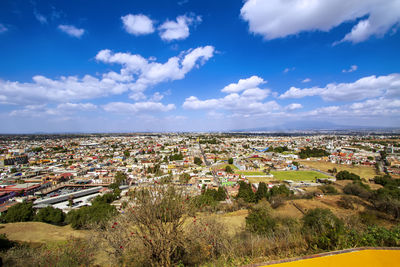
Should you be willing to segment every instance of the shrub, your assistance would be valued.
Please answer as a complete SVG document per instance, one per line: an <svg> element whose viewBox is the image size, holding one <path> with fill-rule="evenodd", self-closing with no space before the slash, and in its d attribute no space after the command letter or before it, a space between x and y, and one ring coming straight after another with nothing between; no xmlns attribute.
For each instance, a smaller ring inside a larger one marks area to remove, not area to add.
<svg viewBox="0 0 400 267"><path fill-rule="evenodd" d="M71 224L71 228L77 229L88 228L92 224L104 223L105 222L117 214L116 208L106 203L98 203L100 204L95 204L91 206L86 206L79 209L70 211L67 215L66 219L67 223Z"/></svg>
<svg viewBox="0 0 400 267"><path fill-rule="evenodd" d="M323 186L319 186L319 190L320 188L322 192L326 194L336 194L338 193L336 189L336 188L331 185L321 185Z"/></svg>
<svg viewBox="0 0 400 267"><path fill-rule="evenodd" d="M37 214L35 215L34 220L37 221L42 222L59 225L63 224L65 220L65 214L61 209L53 208L51 205L47 207L39 210Z"/></svg>
<svg viewBox="0 0 400 267"><path fill-rule="evenodd" d="M336 179L339 180L352 180L356 181L357 180L361 180L360 176L357 175L353 173L349 172L346 170L342 171L341 171L336 174Z"/></svg>
<svg viewBox="0 0 400 267"><path fill-rule="evenodd" d="M310 210L304 215L303 220L303 232L306 236L309 243L313 248L318 249L329 250L336 249L340 247L343 241L344 231L344 223L338 218L328 209L324 209L316 208L317 209Z"/></svg>
<svg viewBox="0 0 400 267"><path fill-rule="evenodd" d="M34 217L34 211L32 203L28 202L22 202L24 203L19 203L9 208L3 218L3 214L2 216L2 220L7 223L16 222L21 222L32 221Z"/></svg>
<svg viewBox="0 0 400 267"><path fill-rule="evenodd" d="M338 205L339 206L345 209L352 209L356 208L354 206L354 201L352 197L345 195L344 196L343 195L337 203Z"/></svg>
<svg viewBox="0 0 400 267"><path fill-rule="evenodd" d="M368 199L372 197L372 193L369 188L370 187L366 185L361 182L354 182L350 184L348 184L343 188L343 192L346 194L350 194L353 195L358 196L364 199Z"/></svg>
<svg viewBox="0 0 400 267"><path fill-rule="evenodd" d="M273 233L276 227L276 223L275 219L271 217L271 211L267 202L265 201L261 201L256 205L250 209L249 213L245 220L246 220L246 229L251 232L256 233L262 235L267 235Z"/></svg>

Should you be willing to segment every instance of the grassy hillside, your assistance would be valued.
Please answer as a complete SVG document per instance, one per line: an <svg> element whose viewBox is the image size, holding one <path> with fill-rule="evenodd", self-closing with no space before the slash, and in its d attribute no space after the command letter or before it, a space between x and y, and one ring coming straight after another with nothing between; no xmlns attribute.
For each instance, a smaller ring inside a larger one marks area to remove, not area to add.
<svg viewBox="0 0 400 267"><path fill-rule="evenodd" d="M44 223L38 222L20 222L16 223L0 224L0 234L5 233L10 240L20 241L24 242L43 243L58 241L62 241L66 240L70 237L74 237L79 238L84 237L89 232L85 231L81 231L73 230L70 225L64 226L56 226Z"/></svg>

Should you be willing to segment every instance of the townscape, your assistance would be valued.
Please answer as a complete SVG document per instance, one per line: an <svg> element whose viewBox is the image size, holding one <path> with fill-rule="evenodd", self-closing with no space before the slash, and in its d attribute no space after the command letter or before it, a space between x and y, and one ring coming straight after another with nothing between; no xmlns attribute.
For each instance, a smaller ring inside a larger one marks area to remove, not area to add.
<svg viewBox="0 0 400 267"><path fill-rule="evenodd" d="M19 137L15 139L8 137L1 140L1 212L6 212L9 207L24 200L32 201L39 208L49 205L68 211L86 205L91 205L90 199L109 190L109 185L115 183L117 174L123 174L124 179L121 184L122 197L113 203L120 209L123 202L128 201L125 196L129 190L139 187L147 187L156 184L171 184L182 187L191 195L199 195L204 188L217 188L222 185L229 197L234 197L238 194L239 181L250 182L256 190L259 181L267 182L269 187L284 184L296 194L304 194L304 189L320 185L318 181L326 179L335 181L334 174L323 168L314 167L337 164L337 169L343 166L360 167L370 171L363 179L372 179L375 171L377 175L385 171L396 177L400 177L400 148L394 136L332 136L328 135L275 137L244 135L151 134L111 136L93 135L64 138L60 136L54 136L50 139L40 139ZM319 150L317 154L305 154L306 149ZM386 158L381 158L384 151Z"/></svg>

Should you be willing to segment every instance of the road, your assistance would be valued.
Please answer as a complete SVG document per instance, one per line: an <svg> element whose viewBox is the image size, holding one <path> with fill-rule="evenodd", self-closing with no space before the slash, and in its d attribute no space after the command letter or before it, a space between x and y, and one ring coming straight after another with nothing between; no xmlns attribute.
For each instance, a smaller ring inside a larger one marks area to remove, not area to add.
<svg viewBox="0 0 400 267"><path fill-rule="evenodd" d="M211 167L211 164L207 159L205 155L204 151L201 146L200 141L199 144L199 148L201 152L203 159L206 165L210 170L213 176L214 182L219 188L221 185L221 183L215 172ZM227 196L226 202L229 204L232 204L232 202L228 193L228 192L224 186L224 188L225 192Z"/></svg>

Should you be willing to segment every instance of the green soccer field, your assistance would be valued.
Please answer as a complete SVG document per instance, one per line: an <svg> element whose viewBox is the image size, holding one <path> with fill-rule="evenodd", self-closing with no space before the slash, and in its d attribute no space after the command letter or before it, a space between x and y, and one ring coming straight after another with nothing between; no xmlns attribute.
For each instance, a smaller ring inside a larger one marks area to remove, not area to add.
<svg viewBox="0 0 400 267"><path fill-rule="evenodd" d="M329 177L321 173L313 171L271 171L271 174L273 174L275 179L280 180L304 181L314 181L318 178L329 178Z"/></svg>

